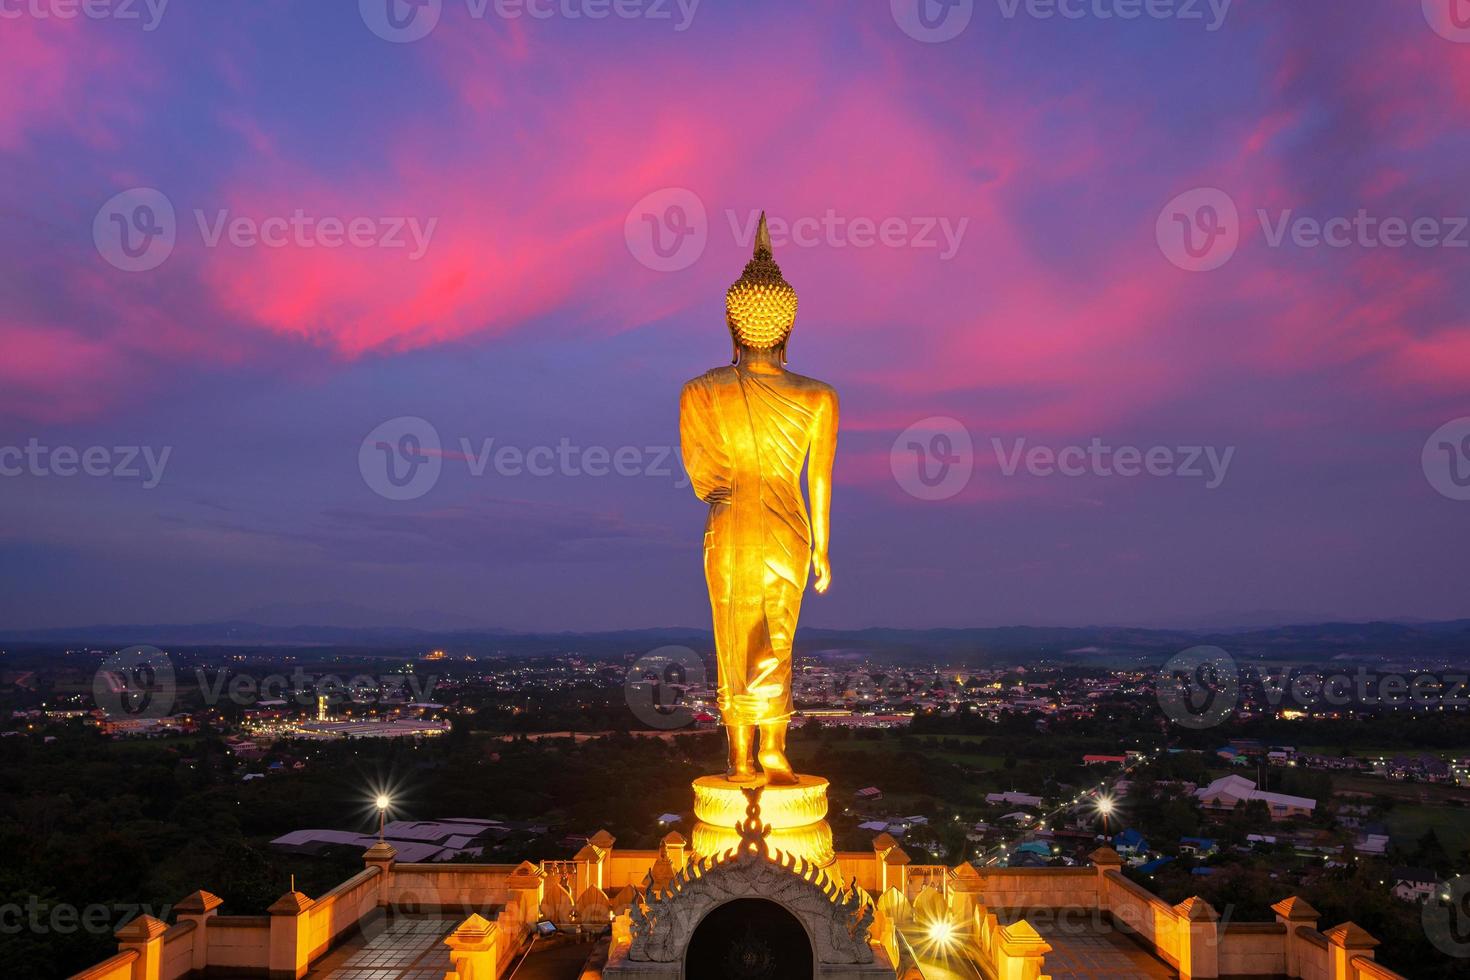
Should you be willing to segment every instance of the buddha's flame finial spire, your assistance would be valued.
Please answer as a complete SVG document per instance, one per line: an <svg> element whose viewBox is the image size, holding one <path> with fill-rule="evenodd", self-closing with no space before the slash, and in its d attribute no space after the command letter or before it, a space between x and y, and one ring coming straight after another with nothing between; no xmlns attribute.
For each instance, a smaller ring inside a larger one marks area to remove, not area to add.
<svg viewBox="0 0 1470 980"><path fill-rule="evenodd" d="M752 259L747 263L740 279L728 289L726 299L727 320L737 346L760 350L783 348L793 324L797 309L796 291L784 280L779 266L773 259L771 239L765 212L762 210L756 233Z"/></svg>
<svg viewBox="0 0 1470 980"><path fill-rule="evenodd" d="M753 253L755 258L771 259L773 254L769 231L765 213L763 209L760 216Z"/></svg>

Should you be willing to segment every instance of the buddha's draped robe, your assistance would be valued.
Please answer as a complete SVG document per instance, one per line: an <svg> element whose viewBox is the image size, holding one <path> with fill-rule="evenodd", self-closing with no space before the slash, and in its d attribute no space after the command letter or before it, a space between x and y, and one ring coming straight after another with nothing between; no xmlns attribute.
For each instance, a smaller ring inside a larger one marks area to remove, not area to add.
<svg viewBox="0 0 1470 980"><path fill-rule="evenodd" d="M718 665L718 692L723 724L742 725L787 720L793 711L791 687L793 641L810 562L810 524L799 480L810 442L813 411L780 393L768 378L730 366L713 370L685 385L681 395L680 424L682 457L696 495L703 499L716 489L729 487L730 502L711 504L704 537L704 566L711 604Z"/></svg>

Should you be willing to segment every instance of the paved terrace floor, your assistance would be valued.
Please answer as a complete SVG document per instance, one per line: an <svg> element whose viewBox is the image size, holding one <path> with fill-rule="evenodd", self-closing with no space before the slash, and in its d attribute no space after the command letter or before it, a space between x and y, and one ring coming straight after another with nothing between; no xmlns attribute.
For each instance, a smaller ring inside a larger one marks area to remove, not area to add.
<svg viewBox="0 0 1470 980"><path fill-rule="evenodd" d="M443 941L459 924L461 918L425 917L379 917L366 923L365 928L352 934L324 957L307 975L307 980L442 980L450 967L449 952ZM515 980L577 980L591 948L587 944L574 943L533 949L515 966Z"/></svg>
<svg viewBox="0 0 1470 980"><path fill-rule="evenodd" d="M1095 977L1113 980L1178 980L1178 972L1148 952L1128 936L1104 922L1084 920L1051 920L1043 916L1032 916L1027 920L1054 949L1045 956L1044 971L1054 980L1090 980Z"/></svg>

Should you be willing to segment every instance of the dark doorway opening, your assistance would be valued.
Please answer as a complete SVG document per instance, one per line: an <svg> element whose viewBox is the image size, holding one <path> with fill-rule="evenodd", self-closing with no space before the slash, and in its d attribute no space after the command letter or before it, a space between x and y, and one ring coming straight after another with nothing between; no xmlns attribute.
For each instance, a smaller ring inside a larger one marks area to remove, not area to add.
<svg viewBox="0 0 1470 980"><path fill-rule="evenodd" d="M685 977L689 980L810 980L813 976L813 950L803 926L793 915L777 903L763 899L738 899L717 907L705 916L691 938L685 957Z"/></svg>

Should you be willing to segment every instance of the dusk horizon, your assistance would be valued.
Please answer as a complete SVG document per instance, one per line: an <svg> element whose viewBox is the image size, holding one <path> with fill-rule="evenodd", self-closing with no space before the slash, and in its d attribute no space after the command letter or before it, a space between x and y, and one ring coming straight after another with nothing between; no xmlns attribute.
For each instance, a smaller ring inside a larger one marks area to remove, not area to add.
<svg viewBox="0 0 1470 980"><path fill-rule="evenodd" d="M1470 300L1462 187L1470 146L1470 46L1415 4L1356 3L1331 21L1302 5L1195 4L1197 17L1096 18L981 5L939 30L886 7L659 4L668 16L536 17L435 2L436 21L394 26L365 7L138 8L142 20L20 16L5 22L0 154L10 163L0 373L0 624L20 629L108 622L190 622L295 600L441 612L525 628L601 629L699 620L705 608L698 539L704 509L683 478L677 428L679 385L730 359L719 297L749 257L760 213L769 215L775 257L801 296L789 361L841 390L843 423L833 476L832 592L806 599L802 622L822 626L1173 621L1231 610L1301 610L1315 617L1452 619L1466 614L1462 555L1470 539Z"/></svg>

